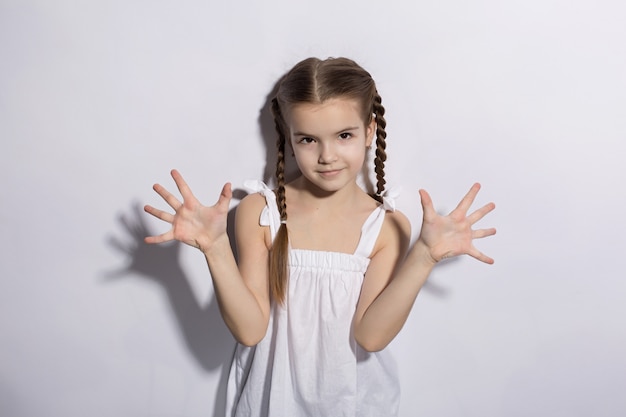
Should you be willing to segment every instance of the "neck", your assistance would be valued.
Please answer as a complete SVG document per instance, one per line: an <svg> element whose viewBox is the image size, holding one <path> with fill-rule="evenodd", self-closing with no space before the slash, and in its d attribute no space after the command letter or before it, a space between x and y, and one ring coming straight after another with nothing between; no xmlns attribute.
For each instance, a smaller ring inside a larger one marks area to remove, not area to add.
<svg viewBox="0 0 626 417"><path fill-rule="evenodd" d="M307 181L304 176L300 176L291 183L294 192L297 196L295 197L304 204L317 206L318 207L324 206L326 207L348 205L354 204L355 200L359 194L363 192L359 186L355 183L348 187L345 187L340 190L334 191L327 191L319 188Z"/></svg>

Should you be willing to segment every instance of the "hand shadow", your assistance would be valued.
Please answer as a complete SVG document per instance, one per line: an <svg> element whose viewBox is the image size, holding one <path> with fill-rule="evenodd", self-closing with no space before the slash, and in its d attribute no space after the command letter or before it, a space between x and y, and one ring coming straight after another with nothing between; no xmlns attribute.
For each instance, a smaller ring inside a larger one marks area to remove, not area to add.
<svg viewBox="0 0 626 417"><path fill-rule="evenodd" d="M181 244L177 242L167 244L151 245L144 242L145 236L154 235L148 228L144 219L145 214L139 204L133 204L131 215L120 214L118 219L130 239L119 239L112 236L108 238L108 244L130 259L126 267L105 274L108 281L137 274L162 286L169 299L171 308L188 351L202 369L212 372L219 369L221 373L218 391L214 403L214 416L222 416L225 412L226 390L229 369L235 345L234 339L224 324L214 294L206 305L200 305L194 295L188 279L184 272L180 262L180 252ZM232 236L235 208L228 213L228 233Z"/></svg>

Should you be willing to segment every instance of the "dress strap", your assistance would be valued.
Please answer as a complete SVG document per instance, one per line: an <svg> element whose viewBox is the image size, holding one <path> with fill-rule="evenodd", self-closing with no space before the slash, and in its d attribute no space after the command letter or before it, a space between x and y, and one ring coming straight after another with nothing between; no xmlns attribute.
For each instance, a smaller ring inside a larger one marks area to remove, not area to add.
<svg viewBox="0 0 626 417"><path fill-rule="evenodd" d="M396 207L395 200L399 195L399 189L395 188L392 188L384 191L381 197L384 202L380 205L372 212L363 225L361 231L361 238L354 254L363 257L369 257L373 250L381 229L384 222L386 212L389 211L394 212Z"/></svg>
<svg viewBox="0 0 626 417"><path fill-rule="evenodd" d="M260 216L259 223L262 226L269 226L272 240L273 242L281 223L280 216L275 193L264 182L257 180L246 180L243 184L247 191L251 193L260 193L266 198L266 205L263 209Z"/></svg>

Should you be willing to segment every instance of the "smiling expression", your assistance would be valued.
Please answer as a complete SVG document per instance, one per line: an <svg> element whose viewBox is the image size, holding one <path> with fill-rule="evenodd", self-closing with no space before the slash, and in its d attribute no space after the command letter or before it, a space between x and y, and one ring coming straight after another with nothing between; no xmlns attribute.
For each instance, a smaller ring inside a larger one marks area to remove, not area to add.
<svg viewBox="0 0 626 417"><path fill-rule="evenodd" d="M328 192L334 192L356 184L356 178L364 163L367 147L371 145L375 128L375 120L366 125L361 116L361 106L357 100L345 98L334 98L319 104L304 103L292 106L289 112L288 122L290 142L298 167L305 178L313 185L321 190Z"/></svg>

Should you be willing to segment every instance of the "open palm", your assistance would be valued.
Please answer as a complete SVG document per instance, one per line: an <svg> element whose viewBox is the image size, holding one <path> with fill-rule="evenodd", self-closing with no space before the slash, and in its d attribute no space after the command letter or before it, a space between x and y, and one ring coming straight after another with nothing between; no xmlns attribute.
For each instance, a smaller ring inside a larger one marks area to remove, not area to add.
<svg viewBox="0 0 626 417"><path fill-rule="evenodd" d="M230 183L225 184L216 204L212 206L203 206L194 195L180 173L173 169L171 174L182 197L182 202L158 183L153 188L166 202L174 210L174 214L146 205L143 209L148 213L170 224L172 228L161 235L145 237L145 243L160 243L177 240L204 251L210 247L216 240L226 236L227 230L227 218L232 192Z"/></svg>
<svg viewBox="0 0 626 417"><path fill-rule="evenodd" d="M472 244L474 239L490 236L496 233L495 228L473 230L472 226L495 208L495 203L489 203L468 215L469 210L480 188L480 184L474 184L456 208L446 216L439 215L435 210L430 195L424 190L420 190L420 194L423 211L423 220L420 238L429 249L432 259L436 262L446 258L467 254L485 263L491 264L495 261L481 252Z"/></svg>

